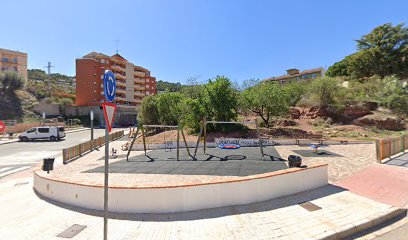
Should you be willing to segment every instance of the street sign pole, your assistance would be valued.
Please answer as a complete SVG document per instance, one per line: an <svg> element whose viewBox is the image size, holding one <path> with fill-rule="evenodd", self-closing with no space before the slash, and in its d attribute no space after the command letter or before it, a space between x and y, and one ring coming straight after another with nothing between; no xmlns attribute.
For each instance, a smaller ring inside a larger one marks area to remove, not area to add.
<svg viewBox="0 0 408 240"><path fill-rule="evenodd" d="M94 138L94 131L93 126L94 114L93 110L91 110L90 115L90 119L91 133L91 140L95 139Z"/></svg>
<svg viewBox="0 0 408 240"><path fill-rule="evenodd" d="M116 109L116 105L112 103L116 95L116 82L114 74L110 70L106 70L104 76L104 83L103 85L104 89L104 93L106 101L102 104L104 112L105 122L105 158L104 181L104 240L108 239L108 185L109 163L109 132L111 131L111 127L113 122L113 117ZM92 113L92 119L93 117L93 111Z"/></svg>
<svg viewBox="0 0 408 240"><path fill-rule="evenodd" d="M105 123L105 157L104 186L104 240L107 240L108 226L108 184L109 164L109 132L106 122Z"/></svg>

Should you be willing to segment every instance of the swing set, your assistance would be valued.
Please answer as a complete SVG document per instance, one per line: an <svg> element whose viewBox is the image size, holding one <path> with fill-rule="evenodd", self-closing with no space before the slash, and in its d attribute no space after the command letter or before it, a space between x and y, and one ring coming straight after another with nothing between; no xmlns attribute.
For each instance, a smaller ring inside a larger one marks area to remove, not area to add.
<svg viewBox="0 0 408 240"><path fill-rule="evenodd" d="M134 143L138 138L142 137L143 148L145 156L151 159L147 153L148 147L146 140L147 137L151 135L156 135L159 131L157 130L169 129L177 130L176 149L176 160L179 161L180 157L180 133L181 133L183 141L187 150L188 155L194 160L195 159L191 154L186 140L184 131L183 127L179 124L180 125L143 125L137 128L136 132L133 136L130 146L128 149L127 158L128 163L129 161L129 156L132 149ZM165 152L171 152L174 147L174 141L171 141L171 139L166 139L166 131L164 130L162 136L163 134L163 140L162 144L164 145ZM154 131L148 131L149 128L154 128Z"/></svg>

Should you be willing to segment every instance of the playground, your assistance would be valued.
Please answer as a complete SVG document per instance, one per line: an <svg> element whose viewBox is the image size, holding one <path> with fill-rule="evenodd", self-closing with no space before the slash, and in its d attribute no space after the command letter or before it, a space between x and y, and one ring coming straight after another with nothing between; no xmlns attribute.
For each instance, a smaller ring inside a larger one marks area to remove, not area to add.
<svg viewBox="0 0 408 240"><path fill-rule="evenodd" d="M374 144L303 140L301 144L296 140L271 139L261 134L256 121L234 122L212 122L203 120L198 134L190 134L180 125L148 125L142 126L110 144L109 185L110 190L109 207L111 212L153 213L180 212L252 203L275 198L313 189L328 184L329 180L338 180L375 161ZM58 166L48 174L39 169L34 172L34 189L42 196L71 205L98 210L103 209L104 147L100 147L97 151L93 151L66 165ZM224 132L223 128L230 125L236 131Z"/></svg>

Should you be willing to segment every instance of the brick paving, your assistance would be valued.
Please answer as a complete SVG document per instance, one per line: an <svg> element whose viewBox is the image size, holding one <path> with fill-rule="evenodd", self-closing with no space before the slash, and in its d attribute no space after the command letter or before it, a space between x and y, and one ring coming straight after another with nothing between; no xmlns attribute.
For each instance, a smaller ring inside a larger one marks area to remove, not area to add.
<svg viewBox="0 0 408 240"><path fill-rule="evenodd" d="M166 214L111 214L109 222L109 239L189 239L310 239L319 239L336 234L342 234L344 230L358 227L362 224L394 212L396 208L361 197L334 185L329 185L318 189L254 204L228 207L182 213ZM0 184L0 211L4 217L0 217L0 239L61 239L56 236L74 224L78 224L88 226L72 239L102 239L103 225L103 220L100 212L76 208L40 198L33 192L31 179L21 179L17 181L10 181ZM320 210L310 212L297 204L308 201L320 206ZM30 180L29 184L18 185L18 181L23 183Z"/></svg>
<svg viewBox="0 0 408 240"><path fill-rule="evenodd" d="M316 154L315 157L302 157L304 165L328 163L329 181L332 182L336 182L375 163L376 163L376 155L375 144L369 143L366 144L362 143L356 144L330 145L318 151L326 151L336 154L332 156L328 155L322 155L320 156ZM300 155L293 151L311 150L311 147L308 146L287 145L275 146L282 158L287 159L289 155Z"/></svg>

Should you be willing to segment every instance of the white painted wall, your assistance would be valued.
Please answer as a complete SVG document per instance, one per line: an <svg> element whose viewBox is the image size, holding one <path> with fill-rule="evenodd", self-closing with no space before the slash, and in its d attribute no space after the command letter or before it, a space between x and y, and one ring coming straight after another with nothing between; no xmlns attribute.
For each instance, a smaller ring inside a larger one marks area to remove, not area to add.
<svg viewBox="0 0 408 240"><path fill-rule="evenodd" d="M109 193L109 210L113 212L142 213L155 213L178 212L245 204L268 200L274 198L312 189L328 184L328 179L327 164L314 168L300 169L295 172L272 176L267 178L252 179L238 182L210 184L206 185L167 188L129 189L110 188ZM36 173L34 173L34 188L40 194L48 198L61 202L72 205L90 209L103 210L103 187L85 186L58 182L42 178Z"/></svg>

